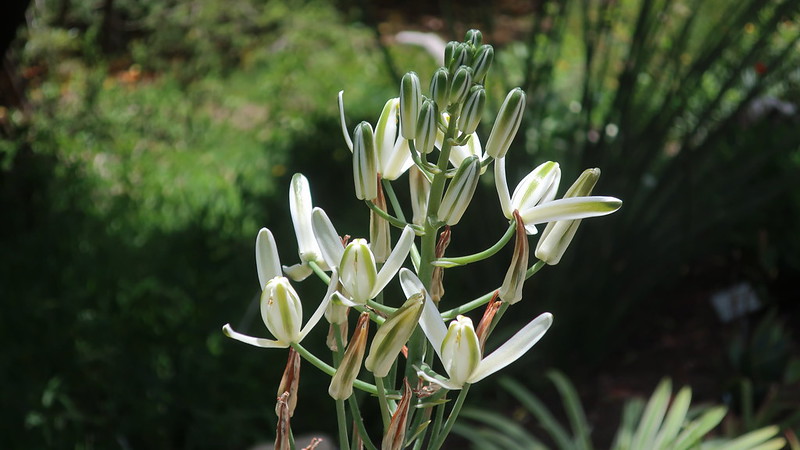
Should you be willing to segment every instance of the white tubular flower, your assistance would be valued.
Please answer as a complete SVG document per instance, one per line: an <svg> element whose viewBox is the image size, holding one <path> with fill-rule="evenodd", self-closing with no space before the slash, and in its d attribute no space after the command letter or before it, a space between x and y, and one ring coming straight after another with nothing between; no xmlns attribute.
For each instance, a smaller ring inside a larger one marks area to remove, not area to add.
<svg viewBox="0 0 800 450"><path fill-rule="evenodd" d="M495 182L503 213L508 219L512 219L514 210L524 211L553 200L557 191L561 176L560 166L554 162L548 161L538 166L532 171L516 186L513 195L509 195L505 165L505 158L500 158L495 161L494 171L495 175ZM528 234L536 234L538 229L531 223L525 220L525 229Z"/></svg>
<svg viewBox="0 0 800 450"><path fill-rule="evenodd" d="M402 137L400 133L399 110L400 98L392 98L387 101L376 124L374 134L374 143L376 155L377 169L382 178L388 180L395 180L405 172L413 164L407 140ZM340 120L344 138L351 152L354 150L353 143L348 132L345 117L343 98L343 91L340 91L338 97Z"/></svg>
<svg viewBox="0 0 800 450"><path fill-rule="evenodd" d="M289 193L290 212L297 240L300 263L292 266L283 266L284 271L293 281L302 281L313 272L308 264L310 260L321 264L323 270L328 269L325 265L311 226L311 214L313 206L308 180L301 173L295 173L292 178Z"/></svg>
<svg viewBox="0 0 800 450"><path fill-rule="evenodd" d="M377 271L374 256L366 240L362 239L356 239L343 249L337 233L330 220L322 209L316 207L312 214L312 226L324 258L329 266L339 269L342 285L351 298L352 305L362 305L379 294L399 270L406 258L413 244L415 236L413 229L408 225L404 228L396 244L380 271Z"/></svg>
<svg viewBox="0 0 800 450"><path fill-rule="evenodd" d="M309 319L305 326L301 328L302 316L302 302L287 278L279 276L268 281L262 293L260 301L260 307L262 318L267 328L276 339L275 340L253 337L234 331L229 323L223 326L223 333L232 338L251 345L264 348L286 348L295 343L299 343L321 319L335 289L338 284L337 273L334 269L328 289L318 308Z"/></svg>
<svg viewBox="0 0 800 450"><path fill-rule="evenodd" d="M408 269L401 269L400 274L401 285L406 296L422 292L426 297L424 306L420 319L420 326L442 362L450 378L446 380L431 376L426 372L418 371L418 375L428 381L451 390L461 389L465 383L475 383L504 368L521 357L540 340L552 324L553 316L549 313L543 313L528 324L488 356L483 358L480 345L471 320L462 316L452 322L449 328L445 327L437 309L418 277Z"/></svg>

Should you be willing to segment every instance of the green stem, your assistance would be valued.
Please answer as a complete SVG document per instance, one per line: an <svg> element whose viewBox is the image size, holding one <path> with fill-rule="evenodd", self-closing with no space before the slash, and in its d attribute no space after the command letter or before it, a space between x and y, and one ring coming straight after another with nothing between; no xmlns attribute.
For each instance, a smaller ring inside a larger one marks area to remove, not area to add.
<svg viewBox="0 0 800 450"><path fill-rule="evenodd" d="M393 314L397 309L377 302L372 300L368 300L367 305L380 312L389 315Z"/></svg>
<svg viewBox="0 0 800 450"><path fill-rule="evenodd" d="M360 437L365 447L369 450L377 450L377 449L370 439L364 425L363 420L360 413L355 395L351 395L348 399L348 403L350 407L352 416L357 428L359 432Z"/></svg>
<svg viewBox="0 0 800 450"><path fill-rule="evenodd" d="M390 414L388 402L386 398L384 386L382 377L375 377L378 395L379 405L382 421L383 421L384 431L388 429L390 421Z"/></svg>
<svg viewBox="0 0 800 450"><path fill-rule="evenodd" d="M444 425L442 430L437 437L436 441L431 443L428 450L438 450L444 442L456 421L464 402L471 384L466 383L462 388L458 396L447 420Z"/></svg>
<svg viewBox="0 0 800 450"><path fill-rule="evenodd" d="M341 449L347 449L350 447L349 442L348 432L346 420L346 415L344 403L344 400L336 400L336 406L338 427L339 439L339 444Z"/></svg>
<svg viewBox="0 0 800 450"><path fill-rule="evenodd" d="M441 432L441 428L444 420L444 415L446 403L442 403L436 407L436 415L432 427L431 438L431 442L435 442L438 438Z"/></svg>
<svg viewBox="0 0 800 450"><path fill-rule="evenodd" d="M308 265L312 270L326 285L330 283L331 279L330 278L319 266L315 261L308 261Z"/></svg>
<svg viewBox="0 0 800 450"><path fill-rule="evenodd" d="M547 264L543 261L539 260L532 266L526 271L526 275L525 277L526 281L528 279L535 274L542 268Z"/></svg>
<svg viewBox="0 0 800 450"><path fill-rule="evenodd" d="M408 142L412 158L414 162L426 178L431 181L433 177L437 175L441 172L440 168L421 158L419 153L416 149L413 140L408 140Z"/></svg>
<svg viewBox="0 0 800 450"><path fill-rule="evenodd" d="M469 263L480 261L488 258L495 254L507 244L515 232L516 226L515 222L512 222L504 234L497 243L483 251L470 255L458 257L449 257L436 259L432 264L447 267L454 265L465 265Z"/></svg>
<svg viewBox="0 0 800 450"><path fill-rule="evenodd" d="M376 205L370 200L365 200L365 202L371 210L377 213L381 217L388 221L392 225L398 228L402 229L407 226L411 226L416 232L424 232L419 226L413 224L409 224L391 215L384 211Z"/></svg>
<svg viewBox="0 0 800 450"><path fill-rule="evenodd" d="M381 181L394 213L400 221L407 223L407 221L392 185L390 181L383 178ZM420 255L415 243L411 248L411 256L414 267L419 267L420 259ZM415 233L419 228L419 231L424 232L424 228L414 224L412 227L420 227L415 229Z"/></svg>
<svg viewBox="0 0 800 450"><path fill-rule="evenodd" d="M294 343L290 345L305 359L320 370L330 376L334 376L336 369L321 360L298 343ZM378 395L378 390L376 386L357 379L352 383L355 388L374 395ZM400 398L400 393L397 391L389 391L385 394L394 398Z"/></svg>

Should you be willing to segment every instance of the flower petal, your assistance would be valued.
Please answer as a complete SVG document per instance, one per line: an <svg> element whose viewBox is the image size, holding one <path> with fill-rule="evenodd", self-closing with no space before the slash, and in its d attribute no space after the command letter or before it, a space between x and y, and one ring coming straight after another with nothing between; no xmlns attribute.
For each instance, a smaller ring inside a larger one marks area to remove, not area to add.
<svg viewBox="0 0 800 450"><path fill-rule="evenodd" d="M371 293L372 298L376 297L385 287L400 268L405 260L414 242L415 234L412 228L406 225L394 248L381 269L378 273L375 283Z"/></svg>
<svg viewBox="0 0 800 450"><path fill-rule="evenodd" d="M327 291L316 311L315 311L306 324L302 329L299 334L298 342L301 341L322 318L329 302L331 301L332 295L335 291L338 284L338 274L335 268L333 269Z"/></svg>
<svg viewBox="0 0 800 450"><path fill-rule="evenodd" d="M471 383L477 382L494 373L504 368L518 359L523 355L539 341L552 324L553 318L552 314L548 313L543 313L532 321L479 363L478 367L467 381Z"/></svg>
<svg viewBox="0 0 800 450"><path fill-rule="evenodd" d="M425 303L420 320L420 325L441 361L441 351L442 343L447 332L447 328L430 296L417 276L408 269L404 268L400 270L399 276L402 288L407 298L420 292L425 292Z"/></svg>
<svg viewBox="0 0 800 450"><path fill-rule="evenodd" d="M343 135L345 139L346 144L351 152L353 151L353 143L349 134L346 122L344 109L343 96L343 90L338 93L338 100L337 102L339 107L340 119Z"/></svg>
<svg viewBox="0 0 800 450"><path fill-rule="evenodd" d="M227 336L236 340L255 346L265 348L285 348L289 347L289 344L278 341L262 338L253 337L239 333L233 330L229 323L223 326L223 333Z"/></svg>
<svg viewBox="0 0 800 450"><path fill-rule="evenodd" d="M256 244L256 263L260 286L262 290L271 279L282 275L281 270L281 266L278 255L276 242L270 230L266 228L262 228L257 235Z"/></svg>
<svg viewBox="0 0 800 450"><path fill-rule="evenodd" d="M421 370L418 370L417 373L418 376L429 382L437 385L449 390L459 390L464 386L455 383L448 379L444 379L443 377L439 376L435 377Z"/></svg>
<svg viewBox="0 0 800 450"><path fill-rule="evenodd" d="M622 201L614 197L600 196L589 196L585 197L579 197L565 198L548 202L520 212L522 218L526 225L530 225L555 221L560 220L570 220L601 216L607 215L613 213L621 207Z"/></svg>
<svg viewBox="0 0 800 450"><path fill-rule="evenodd" d="M307 178L298 172L291 178L289 197L290 212L298 244L298 250L301 261L317 261L320 257L320 251L312 229L311 219L312 209L313 208L310 188Z"/></svg>
<svg viewBox="0 0 800 450"><path fill-rule="evenodd" d="M495 183L502 211L507 219L512 219L511 199L507 182L505 163L505 158L500 158L496 160L495 159L494 168Z"/></svg>
<svg viewBox="0 0 800 450"><path fill-rule="evenodd" d="M324 260L330 268L335 268L339 266L344 250L341 240L335 228L325 212L321 208L315 207L312 213L312 227Z"/></svg>

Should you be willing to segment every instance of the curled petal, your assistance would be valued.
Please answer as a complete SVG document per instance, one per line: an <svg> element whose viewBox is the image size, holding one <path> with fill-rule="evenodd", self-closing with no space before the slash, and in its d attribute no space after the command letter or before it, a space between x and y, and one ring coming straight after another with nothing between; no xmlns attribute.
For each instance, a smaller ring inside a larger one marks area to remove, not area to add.
<svg viewBox="0 0 800 450"><path fill-rule="evenodd" d="M349 134L346 122L344 109L343 96L343 90L338 93L337 100L339 108L340 118L341 125L344 138L346 143L348 147L351 152L353 151L353 143Z"/></svg>
<svg viewBox="0 0 800 450"><path fill-rule="evenodd" d="M586 197L579 197L567 198L551 201L520 212L521 217L526 224L535 224L563 220L571 220L602 216L613 213L621 207L622 201L614 197L598 196L590 196Z"/></svg>
<svg viewBox="0 0 800 450"><path fill-rule="evenodd" d="M231 338L250 345L263 348L285 348L290 347L288 343L262 338L254 337L237 332L233 330L229 323L223 326L223 333L227 336Z"/></svg>

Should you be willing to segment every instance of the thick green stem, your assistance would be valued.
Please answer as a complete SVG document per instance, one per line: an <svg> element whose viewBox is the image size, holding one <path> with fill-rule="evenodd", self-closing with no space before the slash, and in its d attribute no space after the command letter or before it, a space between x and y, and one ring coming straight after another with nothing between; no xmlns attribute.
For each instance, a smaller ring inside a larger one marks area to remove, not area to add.
<svg viewBox="0 0 800 450"><path fill-rule="evenodd" d="M339 444L341 449L346 449L350 447L349 442L345 408L344 404L344 400L336 400L336 405L338 428L339 440Z"/></svg>
<svg viewBox="0 0 800 450"><path fill-rule="evenodd" d="M309 261L308 264L309 266L312 270L325 284L329 284L331 280L329 276L321 269L317 263L313 261Z"/></svg>
<svg viewBox="0 0 800 450"><path fill-rule="evenodd" d="M384 431L388 429L390 421L390 414L388 402L386 398L384 386L382 377L375 377L378 394L379 406L380 411L383 424Z"/></svg>

